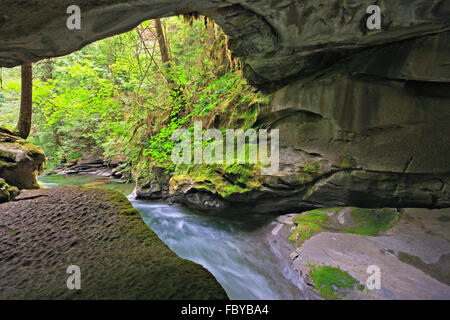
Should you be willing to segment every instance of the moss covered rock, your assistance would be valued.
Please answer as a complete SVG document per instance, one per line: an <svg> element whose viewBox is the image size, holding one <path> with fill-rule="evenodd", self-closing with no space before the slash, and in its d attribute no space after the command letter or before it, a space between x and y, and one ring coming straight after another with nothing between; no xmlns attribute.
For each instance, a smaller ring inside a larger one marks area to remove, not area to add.
<svg viewBox="0 0 450 320"><path fill-rule="evenodd" d="M14 200L14 199L20 192L17 187L11 186L6 183L4 179L0 178L0 203L2 203Z"/></svg>
<svg viewBox="0 0 450 320"><path fill-rule="evenodd" d="M227 299L226 293L212 275L200 265L180 258L166 246L144 222L125 196L115 191L100 188L80 187L65 187L61 188L25 191L12 202L0 204L0 246L5 249L0 252L0 299ZM69 276L66 272L69 265L78 265L81 271L81 290L69 290L65 284Z"/></svg>
<svg viewBox="0 0 450 320"><path fill-rule="evenodd" d="M44 153L40 147L36 146L21 138L15 135L10 131L0 127L0 177L4 179L9 185L15 186L21 189L35 189L40 187L37 181L37 175L42 169L46 158Z"/></svg>

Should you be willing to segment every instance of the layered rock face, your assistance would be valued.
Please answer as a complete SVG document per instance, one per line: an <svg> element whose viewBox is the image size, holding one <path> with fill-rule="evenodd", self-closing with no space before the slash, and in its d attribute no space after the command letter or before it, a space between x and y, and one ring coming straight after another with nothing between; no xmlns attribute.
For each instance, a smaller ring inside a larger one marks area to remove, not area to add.
<svg viewBox="0 0 450 320"><path fill-rule="evenodd" d="M443 33L392 44L363 51L351 58L348 62L294 82L275 93L270 113L264 116L263 122L267 127L280 129L280 138L283 144L293 155L284 159L285 170L295 170L295 166L304 165L311 161L318 161L323 167L314 180L301 194L300 204L323 204L331 206L349 203L364 207L422 207L435 208L448 207L450 203L448 188L450 180L450 161L449 157L450 135L450 98L449 33ZM282 174L273 186L292 188L292 184Z"/></svg>
<svg viewBox="0 0 450 320"><path fill-rule="evenodd" d="M262 187L247 194L236 194L226 199L194 187L175 188L171 195L197 208L226 210L236 204L245 211L268 212L339 205L441 208L450 206L448 188L450 171L449 148L450 64L449 60L450 0L378 0L382 15L382 30L367 30L367 9L374 1L307 0L303 1L286 0L180 1L171 0L95 1L79 0L82 13L82 30L67 30L65 9L72 3L65 0L55 4L49 1L36 1L38 8L27 2L3 1L0 22L0 66L10 66L69 53L90 42L128 30L145 19L196 12L213 18L229 36L234 54L243 60L246 78L261 90L275 92L271 110L260 118L259 126L272 129L281 129L281 171L276 175L262 178ZM150 198L153 190L167 194L167 186L149 186Z"/></svg>

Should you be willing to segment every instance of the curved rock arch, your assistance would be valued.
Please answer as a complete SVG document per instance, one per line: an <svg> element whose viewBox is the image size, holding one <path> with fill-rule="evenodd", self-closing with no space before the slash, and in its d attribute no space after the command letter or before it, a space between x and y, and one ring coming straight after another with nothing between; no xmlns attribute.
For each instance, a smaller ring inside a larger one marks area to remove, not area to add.
<svg viewBox="0 0 450 320"><path fill-rule="evenodd" d="M130 30L143 21L148 19L196 12L213 18L231 38L231 48L235 55L243 59L246 76L253 84L263 89L270 89L275 85L284 84L302 75L312 73L332 65L348 56L349 52L373 46L449 30L450 0L413 0L408 2L397 0L384 0L378 1L383 13L383 30L367 32L364 28L367 7L373 4L372 0L350 0L343 3L339 0L152 0L105 0L99 1L81 0L75 1L82 9L82 30L71 31L66 28L67 7L75 2L71 0L40 0L26 1L4 0L0 6L0 66L12 67L27 62L71 53L94 41Z"/></svg>
<svg viewBox="0 0 450 320"><path fill-rule="evenodd" d="M283 207L287 211L305 207L344 205L441 208L450 206L450 78L448 55L450 48L450 0L377 0L382 12L382 30L368 31L365 27L366 12L373 0L135 0L76 0L82 11L82 28L78 32L66 29L67 7L75 3L71 0L31 0L27 1L3 0L0 5L0 66L12 67L27 62L68 54L94 41L130 30L144 20L194 12L210 17L219 24L230 37L232 52L243 60L246 79L260 89L275 92L270 111L265 116L271 128L279 128L286 171L266 180L267 192L260 195L269 202L248 209L257 210L273 207L278 210ZM313 184L277 193L291 187L295 177L292 173L309 162L321 162L321 171ZM291 116L280 119L285 113ZM317 115L311 122L311 114Z"/></svg>

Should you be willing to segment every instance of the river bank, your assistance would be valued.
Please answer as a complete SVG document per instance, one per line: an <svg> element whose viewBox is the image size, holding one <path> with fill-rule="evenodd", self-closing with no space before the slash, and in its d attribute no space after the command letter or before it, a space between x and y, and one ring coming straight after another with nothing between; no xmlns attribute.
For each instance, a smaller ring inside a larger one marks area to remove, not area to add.
<svg viewBox="0 0 450 320"><path fill-rule="evenodd" d="M129 195L129 200L140 213L145 222L171 250L184 259L192 261L203 266L212 273L225 290L230 299L269 299L310 299L298 287L298 283L292 282L293 277L291 269L287 268L286 261L281 259L272 252L269 243L265 239L265 228L277 217L264 215L252 215L229 218L221 216L201 215L179 205L170 205L166 203L135 200ZM121 183L116 180L92 175L54 175L39 177L39 183L48 188L71 185L93 185L117 190L127 195L133 191L134 185Z"/></svg>
<svg viewBox="0 0 450 320"><path fill-rule="evenodd" d="M211 274L199 265L180 258L168 248L144 223L138 213L124 196L113 190L84 187L60 187L22 192L13 202L1 204L0 241L2 248L0 252L0 299L227 299L226 294ZM70 275L66 271L70 265L80 266L81 290L69 290L65 283Z"/></svg>

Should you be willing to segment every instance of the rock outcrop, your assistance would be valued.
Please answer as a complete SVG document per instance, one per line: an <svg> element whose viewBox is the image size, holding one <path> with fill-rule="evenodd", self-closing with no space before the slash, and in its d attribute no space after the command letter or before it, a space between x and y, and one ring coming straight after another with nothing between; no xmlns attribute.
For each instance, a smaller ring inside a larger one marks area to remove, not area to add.
<svg viewBox="0 0 450 320"><path fill-rule="evenodd" d="M59 174L63 175L80 174L90 174L105 177L121 178L122 176L120 169L123 169L123 166L111 165L102 159L98 158L96 159L77 159L62 163L54 168L50 169L45 173L48 175Z"/></svg>
<svg viewBox="0 0 450 320"><path fill-rule="evenodd" d="M18 188L7 184L4 179L0 178L0 203L2 203L14 200L14 199L20 192Z"/></svg>
<svg viewBox="0 0 450 320"><path fill-rule="evenodd" d="M60 188L25 191L15 201L0 204L0 261L0 299L179 299L227 299L226 293L212 275L201 266L189 261L182 259L172 252L142 220L139 213L124 196L116 191L98 188L76 187L64 187ZM81 290L70 290L66 285L71 274L66 271L71 264L80 267Z"/></svg>
<svg viewBox="0 0 450 320"><path fill-rule="evenodd" d="M14 186L20 189L35 189L40 187L37 181L37 174L43 169L43 165L45 161L45 155L41 148L32 144L27 141L16 136L11 132L3 128L0 128L0 178L4 179L5 182L11 186Z"/></svg>

